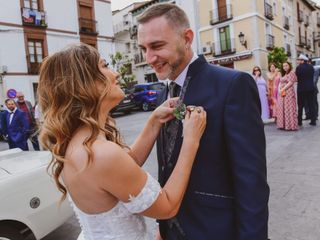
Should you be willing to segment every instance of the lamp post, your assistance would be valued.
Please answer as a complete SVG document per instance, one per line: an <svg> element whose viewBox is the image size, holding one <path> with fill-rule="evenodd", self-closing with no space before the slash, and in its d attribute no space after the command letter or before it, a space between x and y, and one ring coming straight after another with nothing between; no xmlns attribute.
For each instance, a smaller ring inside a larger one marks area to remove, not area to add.
<svg viewBox="0 0 320 240"><path fill-rule="evenodd" d="M245 36L241 31L238 36L239 38L239 40L242 46L243 45L247 50L247 42L244 38Z"/></svg>

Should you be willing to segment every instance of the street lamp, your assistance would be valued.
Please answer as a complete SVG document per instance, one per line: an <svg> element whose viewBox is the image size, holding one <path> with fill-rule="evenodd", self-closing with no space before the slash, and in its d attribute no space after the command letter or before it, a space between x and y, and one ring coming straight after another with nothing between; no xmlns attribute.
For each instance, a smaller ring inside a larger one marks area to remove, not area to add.
<svg viewBox="0 0 320 240"><path fill-rule="evenodd" d="M241 45L243 45L247 50L247 42L244 38L245 36L241 31L239 35L238 35Z"/></svg>

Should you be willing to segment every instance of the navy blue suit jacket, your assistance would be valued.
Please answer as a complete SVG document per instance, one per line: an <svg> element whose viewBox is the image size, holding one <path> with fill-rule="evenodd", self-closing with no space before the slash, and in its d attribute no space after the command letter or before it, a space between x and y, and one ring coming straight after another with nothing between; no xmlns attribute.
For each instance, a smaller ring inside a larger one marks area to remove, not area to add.
<svg viewBox="0 0 320 240"><path fill-rule="evenodd" d="M29 128L29 123L27 117L25 113L18 109L16 109L11 124L9 124L10 120L10 114L11 113L7 112L6 121L6 125L7 129L6 130L6 134L8 134L9 141L16 143L26 142L27 140L27 132Z"/></svg>
<svg viewBox="0 0 320 240"><path fill-rule="evenodd" d="M312 65L307 63L303 63L303 64L298 65L296 69L296 74L298 82L297 86L297 90L298 92L305 91L313 91L315 90L314 77L314 69Z"/></svg>
<svg viewBox="0 0 320 240"><path fill-rule="evenodd" d="M207 125L199 147L193 167L188 187L180 209L177 215L177 220L186 235L186 239L217 240L267 240L267 234L269 189L266 178L266 159L264 127L261 118L260 102L256 84L249 74L208 64L204 58L200 56L197 60L190 65L187 76L191 78L185 95L184 104L202 106L207 112ZM159 181L163 187L173 169L164 158L163 148L165 139L164 129L161 129L157 142L157 151L159 166ZM182 142L182 125L180 125L178 135L170 162L176 163ZM159 221L161 234L166 240L167 231L171 231L164 221ZM167 98L167 89L162 93L161 102Z"/></svg>

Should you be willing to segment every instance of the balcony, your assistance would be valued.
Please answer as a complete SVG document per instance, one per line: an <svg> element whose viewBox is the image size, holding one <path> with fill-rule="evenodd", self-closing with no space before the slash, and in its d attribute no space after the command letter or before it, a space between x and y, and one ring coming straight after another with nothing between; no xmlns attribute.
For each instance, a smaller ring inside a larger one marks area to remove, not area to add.
<svg viewBox="0 0 320 240"><path fill-rule="evenodd" d="M310 22L309 20L309 16L307 15L306 14L304 23L306 27L309 26Z"/></svg>
<svg viewBox="0 0 320 240"><path fill-rule="evenodd" d="M142 63L146 63L146 60L143 54L141 52L139 53L134 54L134 63L137 65Z"/></svg>
<svg viewBox="0 0 320 240"><path fill-rule="evenodd" d="M30 64L28 67L28 73L34 75L38 75L41 63L35 62L31 63Z"/></svg>
<svg viewBox="0 0 320 240"><path fill-rule="evenodd" d="M46 16L46 12L32 9L23 7L25 8L21 8L21 10L22 22L24 26L30 26L42 28L46 28L47 26Z"/></svg>
<svg viewBox="0 0 320 240"><path fill-rule="evenodd" d="M117 24L116 24L113 26L114 34L117 34L123 32L128 31L130 30L130 26L131 22L129 21L123 21L125 22L121 22Z"/></svg>
<svg viewBox="0 0 320 240"><path fill-rule="evenodd" d="M265 17L270 20L273 20L274 19L272 7L270 4L266 3L265 4Z"/></svg>
<svg viewBox="0 0 320 240"><path fill-rule="evenodd" d="M305 36L302 36L302 34L299 38L299 46L302 47L306 46L306 40Z"/></svg>
<svg viewBox="0 0 320 240"><path fill-rule="evenodd" d="M213 50L213 56L216 57L227 55L235 54L236 50L233 46L235 46L234 41L234 39L224 39L226 40L221 40L218 42L214 43L212 48ZM217 48L217 50L215 46L219 47Z"/></svg>
<svg viewBox="0 0 320 240"><path fill-rule="evenodd" d="M303 22L304 20L304 16L303 11L299 10L298 13L298 22Z"/></svg>
<svg viewBox="0 0 320 240"><path fill-rule="evenodd" d="M286 43L286 50L285 48L287 56L290 57L292 55L291 52L291 48L290 44Z"/></svg>
<svg viewBox="0 0 320 240"><path fill-rule="evenodd" d="M90 19L83 18L79 18L79 32L83 34L94 35L98 35L97 26L97 21Z"/></svg>
<svg viewBox="0 0 320 240"><path fill-rule="evenodd" d="M271 50L274 48L274 36L270 34L266 34L266 49Z"/></svg>
<svg viewBox="0 0 320 240"><path fill-rule="evenodd" d="M286 16L284 16L283 19L283 27L287 30L289 30L290 26L289 28L289 18Z"/></svg>
<svg viewBox="0 0 320 240"><path fill-rule="evenodd" d="M312 46L311 41L311 39L307 39L307 42L306 47L309 51L311 48L311 44Z"/></svg>
<svg viewBox="0 0 320 240"><path fill-rule="evenodd" d="M211 11L210 12L210 24L213 25L217 24L221 22L227 21L233 18L232 12L232 8L231 4L229 4L223 7L218 8Z"/></svg>

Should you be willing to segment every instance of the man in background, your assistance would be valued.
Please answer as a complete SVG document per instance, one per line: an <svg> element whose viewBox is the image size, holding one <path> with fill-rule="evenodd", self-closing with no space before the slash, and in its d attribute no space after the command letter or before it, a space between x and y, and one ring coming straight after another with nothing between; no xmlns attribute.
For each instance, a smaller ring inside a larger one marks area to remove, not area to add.
<svg viewBox="0 0 320 240"><path fill-rule="evenodd" d="M16 98L17 96L17 105L18 109L19 109L25 113L26 113L29 124L28 137L32 143L33 147L35 151L39 151L40 150L37 131L37 126L36 121L34 117L34 111L31 103L28 101L24 99L24 95L22 92L18 92Z"/></svg>

